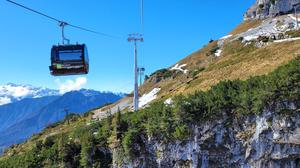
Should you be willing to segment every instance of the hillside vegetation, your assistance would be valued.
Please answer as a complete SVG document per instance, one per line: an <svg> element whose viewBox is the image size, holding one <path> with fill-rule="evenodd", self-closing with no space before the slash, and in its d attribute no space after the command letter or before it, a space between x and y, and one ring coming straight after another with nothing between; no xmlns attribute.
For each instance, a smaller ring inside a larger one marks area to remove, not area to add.
<svg viewBox="0 0 300 168"><path fill-rule="evenodd" d="M239 80L227 81L223 81L216 85L206 92L200 91L185 96L181 95L175 97L173 105L169 106L160 101L153 104L150 107L143 109L136 113L129 113L122 114L119 112L101 121L90 121L89 113L85 116L69 116L69 124L65 121L48 128L42 133L33 137L24 144L15 146L5 152L5 156L0 159L0 167L93 167L108 167L112 162L112 150L117 149L122 153L124 157L119 159L121 164L123 158L129 159L134 157L145 148L143 139L150 137L160 139L166 142L179 140L184 141L190 137L192 123L199 123L205 120L213 120L217 118L221 118L225 115L230 116L235 116L261 113L263 108L276 102L295 101L299 101L300 75L300 57L297 58L267 75L257 76L244 81ZM277 113L290 113L285 109L281 109Z"/></svg>

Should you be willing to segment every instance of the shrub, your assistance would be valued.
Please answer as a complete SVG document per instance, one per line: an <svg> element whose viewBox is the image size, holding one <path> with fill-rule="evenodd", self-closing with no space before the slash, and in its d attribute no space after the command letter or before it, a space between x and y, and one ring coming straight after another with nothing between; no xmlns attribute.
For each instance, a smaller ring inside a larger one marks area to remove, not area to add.
<svg viewBox="0 0 300 168"><path fill-rule="evenodd" d="M210 49L209 53L210 55L214 55L217 51L217 50L221 49L220 48L217 44L215 45Z"/></svg>
<svg viewBox="0 0 300 168"><path fill-rule="evenodd" d="M138 130L134 129L130 129L129 131L125 133L124 138L122 140L122 145L124 149L124 152L126 156L133 157L138 154L138 152L136 148L136 147L140 141L139 142L140 137L139 136L140 132Z"/></svg>
<svg viewBox="0 0 300 168"><path fill-rule="evenodd" d="M287 31L286 34L293 38L298 37L300 37L300 30L293 30L291 31Z"/></svg>
<svg viewBox="0 0 300 168"><path fill-rule="evenodd" d="M173 133L173 137L177 140L183 141L187 139L188 138L189 138L191 132L190 128L186 125L182 124L183 125L180 125L175 128L175 132Z"/></svg>
<svg viewBox="0 0 300 168"><path fill-rule="evenodd" d="M205 70L205 68L203 67L199 67L201 68L196 69L193 71L192 72L192 77L194 77L200 73L201 72Z"/></svg>

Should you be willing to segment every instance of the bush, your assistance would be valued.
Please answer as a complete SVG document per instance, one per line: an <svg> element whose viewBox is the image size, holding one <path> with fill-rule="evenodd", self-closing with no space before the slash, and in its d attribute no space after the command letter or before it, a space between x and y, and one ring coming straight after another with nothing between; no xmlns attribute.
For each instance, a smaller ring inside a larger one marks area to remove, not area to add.
<svg viewBox="0 0 300 168"><path fill-rule="evenodd" d="M192 72L192 77L194 77L200 73L201 72L205 70L205 69L206 68L202 67L197 69L193 71Z"/></svg>
<svg viewBox="0 0 300 168"><path fill-rule="evenodd" d="M300 30L293 30L291 31L287 31L286 34L293 38L298 37L300 37Z"/></svg>
<svg viewBox="0 0 300 168"><path fill-rule="evenodd" d="M209 54L210 55L214 55L217 51L218 50L221 48L217 45L215 45L210 49Z"/></svg>
<svg viewBox="0 0 300 168"><path fill-rule="evenodd" d="M140 141L139 142L140 137L139 136L140 132L138 130L134 129L131 129L127 132L126 132L122 140L122 145L124 149L124 152L126 156L133 157L138 154L138 152L136 148L136 147Z"/></svg>
<svg viewBox="0 0 300 168"><path fill-rule="evenodd" d="M150 77L151 77L155 75L158 77L162 77L164 79L171 77L172 77L173 72L171 70L164 68L159 70L158 70L151 74Z"/></svg>
<svg viewBox="0 0 300 168"><path fill-rule="evenodd" d="M190 136L191 131L189 127L188 126L183 124L184 125L180 125L175 128L175 132L173 133L173 137L177 140L183 141L189 138Z"/></svg>

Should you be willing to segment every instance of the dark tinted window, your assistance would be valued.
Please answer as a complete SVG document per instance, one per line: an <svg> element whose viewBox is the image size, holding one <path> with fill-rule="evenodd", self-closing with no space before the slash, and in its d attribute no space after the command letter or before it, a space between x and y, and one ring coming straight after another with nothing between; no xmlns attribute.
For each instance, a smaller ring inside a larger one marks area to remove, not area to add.
<svg viewBox="0 0 300 168"><path fill-rule="evenodd" d="M64 51L60 51L58 52L59 56L59 60L63 61L70 60L82 60L82 50L66 50Z"/></svg>

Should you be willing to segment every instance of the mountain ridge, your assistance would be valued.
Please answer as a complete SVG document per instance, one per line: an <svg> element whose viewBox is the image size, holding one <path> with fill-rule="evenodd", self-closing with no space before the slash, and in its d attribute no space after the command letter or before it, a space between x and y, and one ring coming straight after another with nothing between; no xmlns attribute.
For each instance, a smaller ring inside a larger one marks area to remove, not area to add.
<svg viewBox="0 0 300 168"><path fill-rule="evenodd" d="M13 144L22 142L35 133L39 132L47 126L54 123L62 120L67 115L65 110L68 110L68 113L81 114L94 108L101 106L105 104L114 102L118 100L124 96L121 93L115 94L111 92L99 92L94 90L88 89L80 89L82 90L68 92L62 95L48 96L37 98L24 98L13 103L8 104L0 106L0 122L2 123L0 127L0 149L4 149L10 145Z"/></svg>

